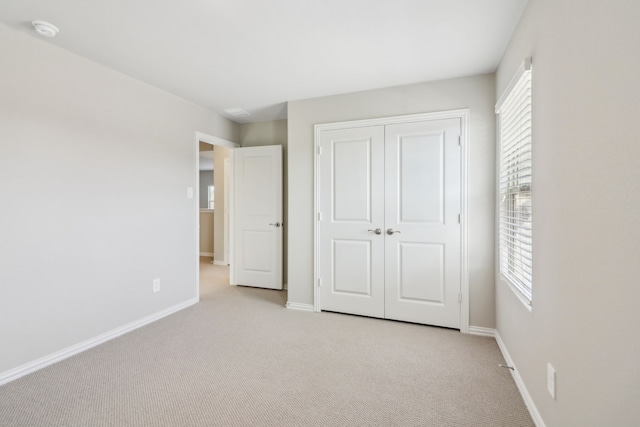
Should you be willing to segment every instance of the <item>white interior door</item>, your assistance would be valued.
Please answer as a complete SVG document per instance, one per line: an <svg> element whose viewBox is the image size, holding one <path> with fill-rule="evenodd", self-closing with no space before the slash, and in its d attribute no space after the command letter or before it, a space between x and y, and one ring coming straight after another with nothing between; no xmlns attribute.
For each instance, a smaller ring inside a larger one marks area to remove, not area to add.
<svg viewBox="0 0 640 427"><path fill-rule="evenodd" d="M320 132L319 183L320 204L319 249L320 309L456 328L460 328L461 244L461 227L459 220L461 201L461 163L459 142L461 122L458 118L324 131Z"/></svg>
<svg viewBox="0 0 640 427"><path fill-rule="evenodd" d="M384 317L384 236L382 232L384 225L384 126L369 127L322 132L320 143L321 150L320 207L321 214L320 229L320 251L321 280L320 297L322 310L343 312L376 317Z"/></svg>
<svg viewBox="0 0 640 427"><path fill-rule="evenodd" d="M461 256L459 215L461 203L460 152L459 142L460 132L460 119L450 119L390 125L386 126L385 133L385 318L456 328L460 328L460 309L459 296L461 280Z"/></svg>
<svg viewBox="0 0 640 427"><path fill-rule="evenodd" d="M233 195L234 199L233 222L234 253L232 267L234 284L274 289L282 289L282 242L283 236L282 203L282 146L241 147L233 150Z"/></svg>

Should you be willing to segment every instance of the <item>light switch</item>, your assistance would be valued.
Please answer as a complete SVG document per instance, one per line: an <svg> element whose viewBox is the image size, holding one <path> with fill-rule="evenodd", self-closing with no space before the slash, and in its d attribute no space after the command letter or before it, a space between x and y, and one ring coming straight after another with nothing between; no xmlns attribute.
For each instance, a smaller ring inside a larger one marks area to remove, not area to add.
<svg viewBox="0 0 640 427"><path fill-rule="evenodd" d="M193 199L194 194L193 187L187 187L187 198L189 199Z"/></svg>

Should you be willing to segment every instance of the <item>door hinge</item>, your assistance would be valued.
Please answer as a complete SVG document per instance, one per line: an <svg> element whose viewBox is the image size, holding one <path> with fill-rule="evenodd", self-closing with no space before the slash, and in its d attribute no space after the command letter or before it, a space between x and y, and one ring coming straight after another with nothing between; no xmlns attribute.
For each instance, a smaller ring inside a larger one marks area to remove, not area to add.
<svg viewBox="0 0 640 427"><path fill-rule="evenodd" d="M319 146L317 148L317 155L322 155L322 148L323 147Z"/></svg>
<svg viewBox="0 0 640 427"><path fill-rule="evenodd" d="M458 223L461 224L461 214L458 214Z"/></svg>
<svg viewBox="0 0 640 427"><path fill-rule="evenodd" d="M318 281L317 286L320 288L322 286L322 282L321 278L318 278Z"/></svg>
<svg viewBox="0 0 640 427"><path fill-rule="evenodd" d="M461 146L461 136L458 136L458 145Z"/></svg>
<svg viewBox="0 0 640 427"><path fill-rule="evenodd" d="M319 212L317 214L317 220L320 221L322 220L322 214L323 213Z"/></svg>
<svg viewBox="0 0 640 427"><path fill-rule="evenodd" d="M461 303L462 303L462 294L460 291L458 294L458 302Z"/></svg>

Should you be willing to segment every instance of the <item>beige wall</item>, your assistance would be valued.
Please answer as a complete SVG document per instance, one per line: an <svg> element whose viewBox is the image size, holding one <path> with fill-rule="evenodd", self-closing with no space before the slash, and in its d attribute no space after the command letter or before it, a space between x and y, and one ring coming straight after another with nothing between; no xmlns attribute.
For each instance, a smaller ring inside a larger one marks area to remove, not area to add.
<svg viewBox="0 0 640 427"><path fill-rule="evenodd" d="M200 220L200 256L211 256L214 252L214 211L206 210L201 210L199 214Z"/></svg>
<svg viewBox="0 0 640 427"><path fill-rule="evenodd" d="M283 255L284 259L283 274L284 283L287 284L288 280L288 274L287 270L288 262L288 219L287 215L288 205L287 161L288 157L287 149L288 131L287 120L270 121L242 124L240 126L240 145L244 147L274 145L283 145L283 220L285 225L283 232Z"/></svg>
<svg viewBox="0 0 640 427"><path fill-rule="evenodd" d="M214 260L220 262L224 262L224 252L225 248L224 233L224 212L227 201L227 196L225 193L224 161L230 157L230 149L222 146L214 145L214 172L215 210L216 214L214 220Z"/></svg>
<svg viewBox="0 0 640 427"><path fill-rule="evenodd" d="M196 298L196 219L197 197L187 199L187 187L196 188L197 176L194 159L198 151L193 139L197 131L236 141L239 136L238 125L180 98L61 49L39 36L18 32L0 24L0 54L3 64L0 68L0 192L2 199L0 242L0 379L9 371L82 342ZM161 292L152 293L152 279L161 278Z"/></svg>
<svg viewBox="0 0 640 427"><path fill-rule="evenodd" d="M470 280L470 325L493 328L495 324L494 309L494 261L493 230L494 212L495 122L494 109L495 99L494 74L396 87L335 96L288 102L288 184L290 199L288 216L289 220L289 281L289 301L302 304L313 304L313 133L314 124L469 108L471 113L469 160L469 258Z"/></svg>
<svg viewBox="0 0 640 427"><path fill-rule="evenodd" d="M283 149L286 148L288 138L287 131L287 120L274 120L276 121L271 121L252 123L240 124L240 145L244 147L254 146L275 145L283 145Z"/></svg>
<svg viewBox="0 0 640 427"><path fill-rule="evenodd" d="M533 57L533 192L534 244L533 307L530 313L503 282L497 282L497 329L547 427L637 426L640 421L640 164L640 80L637 75L640 64L640 2L633 0L531 0L497 72L497 95L501 93L522 60L529 55ZM553 401L546 389L546 365L550 361L557 371L557 399Z"/></svg>

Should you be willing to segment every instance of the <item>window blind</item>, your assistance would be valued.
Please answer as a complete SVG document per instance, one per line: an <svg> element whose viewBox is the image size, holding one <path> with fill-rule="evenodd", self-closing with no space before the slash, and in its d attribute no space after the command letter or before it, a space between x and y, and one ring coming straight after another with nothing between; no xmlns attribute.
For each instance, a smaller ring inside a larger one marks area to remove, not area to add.
<svg viewBox="0 0 640 427"><path fill-rule="evenodd" d="M501 275L515 287L530 304L532 297L533 256L532 249L532 154L531 109L531 70L530 61L526 61L519 75L514 80L496 108L499 120L499 140L500 144L499 171L499 218L498 222L499 244L499 262Z"/></svg>

